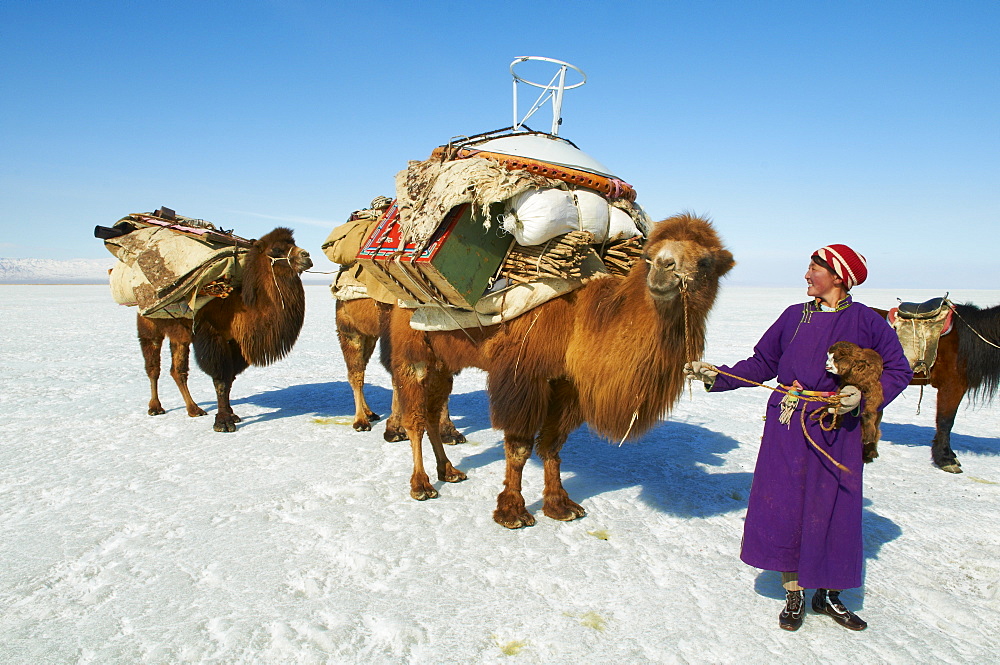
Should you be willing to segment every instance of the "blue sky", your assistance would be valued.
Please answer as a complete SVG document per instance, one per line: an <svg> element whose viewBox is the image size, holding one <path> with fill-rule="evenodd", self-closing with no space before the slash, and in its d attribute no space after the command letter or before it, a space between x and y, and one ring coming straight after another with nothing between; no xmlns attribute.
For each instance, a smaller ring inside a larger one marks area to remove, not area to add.
<svg viewBox="0 0 1000 665"><path fill-rule="evenodd" d="M453 137L511 125L510 62L519 55L541 55L568 61L586 71L588 84L566 94L561 133L636 187L639 201L656 220L686 210L711 216L739 262L732 284L799 286L810 251L831 242L848 243L869 257L872 288L997 288L1000 275L1000 2L525 2L85 2L4 0L0 5L0 170L0 257L103 258L107 252L91 231L128 214L165 206L256 238L277 225L291 226L322 269L331 269L318 248L330 230L379 194L391 195L395 173ZM531 126L548 129L548 110Z"/></svg>

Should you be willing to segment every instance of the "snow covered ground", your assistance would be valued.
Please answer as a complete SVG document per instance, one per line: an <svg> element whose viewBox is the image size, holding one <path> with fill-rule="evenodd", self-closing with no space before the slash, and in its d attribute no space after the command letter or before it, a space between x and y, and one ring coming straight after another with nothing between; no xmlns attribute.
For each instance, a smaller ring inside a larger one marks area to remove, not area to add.
<svg viewBox="0 0 1000 665"><path fill-rule="evenodd" d="M581 429L572 435L562 455L566 488L589 512L582 520L559 524L540 515L541 468L533 461L525 471L525 497L539 524L516 532L500 528L491 517L504 469L501 435L489 427L483 374L466 370L457 380L451 411L470 442L447 450L468 481L439 487L440 498L420 503L409 499L410 454L406 443L385 443L380 426L365 434L351 430L352 401L334 330L333 302L324 286L309 286L306 325L291 356L271 367L250 369L234 383L234 407L244 420L235 434L212 432L213 392L209 379L194 368L191 391L210 416L189 419L168 375L160 383L166 415L147 417L148 388L134 331L134 310L114 305L105 286L0 286L0 662L7 663L948 663L997 662L1000 644L1000 405L960 409L952 442L966 473L953 476L931 467L929 445L934 429L934 390L927 389L918 415L919 388L910 387L886 412L881 457L865 471L866 584L843 595L871 626L856 634L812 613L796 634L777 628L783 595L777 574L747 567L737 557L767 391L757 388L722 395L686 394L670 418L637 443L617 447ZM804 290L725 287L710 323L706 360L725 363L744 357L783 306L804 299ZM942 294L860 290L858 300L880 307ZM368 393L374 409L388 413L390 378L373 362ZM1000 302L1000 291L952 292L953 300L988 306Z"/></svg>

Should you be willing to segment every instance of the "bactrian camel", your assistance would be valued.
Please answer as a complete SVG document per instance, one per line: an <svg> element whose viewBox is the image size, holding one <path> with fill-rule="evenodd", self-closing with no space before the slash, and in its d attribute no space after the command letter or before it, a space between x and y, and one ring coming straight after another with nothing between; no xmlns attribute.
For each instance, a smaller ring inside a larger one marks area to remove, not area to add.
<svg viewBox="0 0 1000 665"><path fill-rule="evenodd" d="M295 245L292 230L279 227L254 242L245 260L240 286L227 297L213 300L200 309L195 316L193 341L197 363L213 379L218 405L214 426L216 432L234 432L240 419L231 409L230 392L235 377L250 365L264 366L283 358L293 347L304 321L305 295L299 274L313 266L307 251Z"/></svg>
<svg viewBox="0 0 1000 665"><path fill-rule="evenodd" d="M438 496L423 467L421 443L425 430L434 450L438 480L457 483L467 477L446 458L437 422L456 372L468 366L486 370L492 426L504 432L506 463L505 487L498 497L494 520L508 529L533 525L536 519L527 511L522 493L522 470L534 447L544 465L543 514L553 519L567 521L584 516L585 509L570 499L561 482L559 453L570 432L586 421L594 432L613 441L637 438L670 412L683 390L682 366L686 360L699 358L704 348L706 318L716 298L720 279L735 263L709 221L686 213L655 224L640 259L624 277L602 277L502 324L480 329L431 332L415 331L409 326L410 312L396 308L391 318L392 367L402 410L403 424L412 445L414 470L410 480L412 498L421 500Z"/></svg>

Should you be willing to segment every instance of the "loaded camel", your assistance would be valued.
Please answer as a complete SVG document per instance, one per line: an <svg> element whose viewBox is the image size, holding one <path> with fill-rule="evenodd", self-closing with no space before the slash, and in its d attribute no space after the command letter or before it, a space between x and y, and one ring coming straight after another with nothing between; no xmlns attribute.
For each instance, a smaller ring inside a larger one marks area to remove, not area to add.
<svg viewBox="0 0 1000 665"><path fill-rule="evenodd" d="M337 335L348 372L348 380L352 390L355 408L353 427L355 431L371 431L372 422L381 418L369 407L364 394L364 381L366 368L376 345L381 339L380 360L387 371L391 372L388 330L388 324L393 306L371 298L357 298L350 300L336 300L336 315ZM401 424L400 411L396 392L394 388L390 416L387 420L383 436L386 441L393 442L407 439L407 435ZM444 443L463 443L467 440L457 429L453 423L446 403L441 412L440 429Z"/></svg>
<svg viewBox="0 0 1000 665"><path fill-rule="evenodd" d="M231 409L230 392L234 378L250 365L265 366L282 358L290 351L298 336L304 320L305 296L300 274L313 265L307 251L295 245L292 230L279 227L254 242L245 260L240 286L227 297L214 299L195 314L193 341L197 363L212 379L216 392L218 407L213 430L220 432L234 432L240 419Z"/></svg>
<svg viewBox="0 0 1000 665"><path fill-rule="evenodd" d="M584 516L585 510L570 499L561 482L559 453L570 432L586 421L596 433L615 441L637 438L669 412L683 391L682 366L687 359L700 357L704 346L706 318L716 298L720 279L735 263L709 221L683 213L654 226L641 257L624 277L602 277L502 324L478 329L430 332L415 331L409 327L410 312L396 308L391 317L392 367L402 410L402 421L412 446L414 468L410 483L412 498L421 500L438 496L423 467L421 443L425 430L435 453L438 480L455 483L466 478L445 456L438 421L455 373L466 366L486 370L492 427L505 431L506 476L493 518L504 527L515 528L533 525L536 519L527 511L522 493L522 470L534 447L544 464L543 514L564 522Z"/></svg>

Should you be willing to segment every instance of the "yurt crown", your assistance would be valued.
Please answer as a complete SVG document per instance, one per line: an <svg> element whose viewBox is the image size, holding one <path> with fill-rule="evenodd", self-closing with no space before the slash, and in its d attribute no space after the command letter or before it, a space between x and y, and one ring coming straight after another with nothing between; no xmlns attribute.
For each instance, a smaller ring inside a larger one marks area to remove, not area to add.
<svg viewBox="0 0 1000 665"><path fill-rule="evenodd" d="M538 56L522 56L515 59L510 66L510 71L513 77L513 127L515 131L521 128L532 115L551 100L552 106L552 118L551 135L557 135L562 121L562 104L564 91L580 87L586 83L586 76L584 72L574 65L555 59ZM538 83L527 79L515 72L515 66L529 61L535 61L549 63L557 65L558 69L548 84ZM523 116L519 120L518 105L518 83L542 89L539 96ZM579 74L582 79L577 82L567 85L567 75L570 68Z"/></svg>

